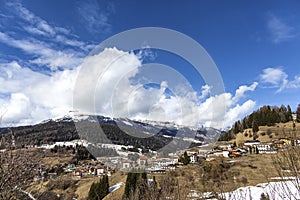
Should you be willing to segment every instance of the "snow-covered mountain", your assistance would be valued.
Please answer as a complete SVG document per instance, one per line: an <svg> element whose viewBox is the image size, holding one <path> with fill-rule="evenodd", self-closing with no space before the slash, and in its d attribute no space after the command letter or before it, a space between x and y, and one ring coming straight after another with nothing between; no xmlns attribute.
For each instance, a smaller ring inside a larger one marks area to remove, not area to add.
<svg viewBox="0 0 300 200"><path fill-rule="evenodd" d="M194 145L199 144L199 145L216 141L222 132L222 131L209 127L190 127L177 124L173 122L167 122L144 120L133 120L126 118L116 118L108 117L97 115L92 115L79 114L75 115L68 115L54 119L53 120L57 122L74 122L75 124L79 124L83 122L106 124L116 125L119 128L124 132L134 137L143 138L148 138L155 135L164 137L169 138L181 139L187 141L194 143Z"/></svg>
<svg viewBox="0 0 300 200"><path fill-rule="evenodd" d="M181 126L171 122L164 122L132 120L127 118L114 118L96 115L68 115L44 121L35 125L16 127L4 128L0 129L0 134L8 135L12 132L14 133L17 145L33 145L52 144L56 142L70 141L80 139L86 140L88 143L99 144L113 144L129 146L146 150L151 150L168 149L171 151L183 149L195 146L198 146L216 141L219 136L222 132L214 128L194 127Z"/></svg>

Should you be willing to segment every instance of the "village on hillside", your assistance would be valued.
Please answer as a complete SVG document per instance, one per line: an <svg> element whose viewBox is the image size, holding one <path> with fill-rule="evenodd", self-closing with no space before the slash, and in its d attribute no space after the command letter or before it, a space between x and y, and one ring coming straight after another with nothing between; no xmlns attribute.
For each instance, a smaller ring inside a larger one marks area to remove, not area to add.
<svg viewBox="0 0 300 200"><path fill-rule="evenodd" d="M236 158L249 155L250 154L274 154L291 146L300 146L300 139L286 138L282 137L268 142L262 142L257 139L255 140L246 140L242 143L236 144L236 142L218 142L214 144L206 145L171 153L162 153L151 151L145 154L139 149L132 151L132 146L116 145L109 145L110 148L119 153L119 156L107 157L93 157L92 155L83 157L80 161L74 162L69 161L64 163L59 163L50 167L43 163L38 166L39 176L35 176L35 180L41 180L45 178L57 177L60 173L68 174L80 178L88 175L97 176L101 176L105 175L111 176L111 174L117 171L129 171L135 168L141 169L150 174L164 173L168 170L174 170L188 164L201 164L203 161L212 162L217 159L222 158L226 159L226 162L231 163L238 161ZM87 141L81 140L75 140L77 141L61 142L57 142L51 145L31 146L27 146L24 148L31 150L36 149L43 152L46 155L58 156L60 154L76 155L81 149L85 149L85 154L89 155ZM0 145L1 147L1 152L5 152L5 142L3 138ZM15 142L12 135L11 143L13 148Z"/></svg>
<svg viewBox="0 0 300 200"><path fill-rule="evenodd" d="M15 146L17 142L12 131L10 133L10 137L6 138L2 137L0 141L0 154L7 155L7 159L12 157L8 155L21 155L27 156L27 164L31 166L34 184L38 185L56 180L68 180L79 181L91 180L91 183L106 176L112 178L121 174L130 174L134 169L147 174L150 176L163 176L171 172L176 173L194 168L199 169L204 166L212 166L218 162L225 166L227 171L232 166L245 166L255 170L257 169L257 165L249 163L254 157L263 159L267 158L263 155L275 155L280 152L287 151L292 147L296 147L300 146L300 139L296 136L298 132L299 123L296 122L296 118L293 114L293 121L288 123L278 124L272 127L260 127L255 137L249 137L254 134L251 129L246 129L241 133L237 134L236 139L228 141L219 141L174 152L145 151L140 148L136 148L132 145L102 144L101 150L111 154L111 156L95 157L90 150L90 143L85 140L62 141L50 144L32 145L26 145L21 148ZM234 175L232 180L227 181L236 181L240 184L248 184L248 180L244 177L238 178ZM116 190L124 185L126 181L123 181L111 186L110 191ZM188 194L193 200L192 195L202 197L196 190L191 190ZM274 134L277 130L292 130L288 134ZM232 174L239 174L241 172L236 171ZM27 166L23 169L26 170Z"/></svg>

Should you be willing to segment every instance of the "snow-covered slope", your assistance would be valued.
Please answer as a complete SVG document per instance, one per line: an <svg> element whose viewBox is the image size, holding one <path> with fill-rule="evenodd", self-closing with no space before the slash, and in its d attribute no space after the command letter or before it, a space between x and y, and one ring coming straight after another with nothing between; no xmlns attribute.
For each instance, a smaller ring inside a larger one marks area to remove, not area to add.
<svg viewBox="0 0 300 200"><path fill-rule="evenodd" d="M111 124L116 125L124 132L140 138L146 138L155 135L157 135L169 138L173 138L182 139L186 141L201 145L201 144L213 142L217 139L222 132L216 129L208 127L209 128L201 127L189 127L176 124L173 122L167 122L144 120L133 120L126 118L114 118L96 115L72 114L73 115L68 115L54 119L53 120L57 122L68 122L72 121L76 123L81 122L92 122L90 123L98 122L104 124Z"/></svg>
<svg viewBox="0 0 300 200"><path fill-rule="evenodd" d="M296 200L300 199L299 186L297 181L296 180L293 180L289 181L284 181L276 182L264 183L253 186L242 187L234 191L229 193L225 193L225 196L226 200L260 200L262 194L269 197L270 200Z"/></svg>

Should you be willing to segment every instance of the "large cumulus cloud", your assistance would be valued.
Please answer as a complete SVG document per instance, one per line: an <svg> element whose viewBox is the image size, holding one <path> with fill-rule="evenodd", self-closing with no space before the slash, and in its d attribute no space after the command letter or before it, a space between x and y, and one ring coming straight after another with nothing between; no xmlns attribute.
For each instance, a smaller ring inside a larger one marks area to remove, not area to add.
<svg viewBox="0 0 300 200"><path fill-rule="evenodd" d="M142 70L143 66L140 57L131 52L126 52L113 48L109 48L96 55L87 57L81 65L72 69L66 69L62 71L56 71L48 76L21 66L16 62L7 63L0 66L1 73L0 78L0 97L2 120L2 125L16 125L37 123L48 118L52 118L64 115L74 110L78 113L98 114L116 117L123 117L163 121L172 121L179 124L194 126L212 126L218 128L224 128L230 126L232 122L249 112L255 107L255 102L251 100L242 101L246 92L255 90L257 83L247 86L239 86L234 95L227 92L213 96L209 96L211 85L203 85L198 93L189 85L180 79L180 74L165 80L161 79L155 86L145 87L145 79L141 75L148 75ZM76 101L75 108L72 104Z"/></svg>

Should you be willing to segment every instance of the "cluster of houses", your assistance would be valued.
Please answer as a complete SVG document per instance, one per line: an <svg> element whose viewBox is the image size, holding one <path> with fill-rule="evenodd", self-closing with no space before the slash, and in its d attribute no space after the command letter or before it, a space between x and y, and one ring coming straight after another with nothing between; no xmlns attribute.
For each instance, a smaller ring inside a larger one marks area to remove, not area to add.
<svg viewBox="0 0 300 200"><path fill-rule="evenodd" d="M98 162L92 162L88 163L83 163L79 165L69 164L64 164L64 166L60 165L62 164L52 166L50 170L46 165L42 164L38 165L34 170L37 172L34 178L35 181L44 180L45 178L50 179L57 177L61 173L68 174L74 177L78 177L79 178L84 177L88 175L95 176L101 176L106 175L111 176L111 174L115 172L115 168L106 166L102 163Z"/></svg>
<svg viewBox="0 0 300 200"><path fill-rule="evenodd" d="M259 154L266 153L268 154L277 153L277 151L288 147L291 146L300 146L300 140L296 140L287 138L279 138L281 139L277 139L270 142L261 142L258 140L249 140L244 142L244 146L248 151L250 153L254 153Z"/></svg>
<svg viewBox="0 0 300 200"><path fill-rule="evenodd" d="M163 173L168 169L175 169L175 164L178 163L179 156L173 156L172 158L168 157L160 158L155 156L151 157L146 157L148 156L140 155L136 161L135 161L128 159L123 159L122 162L121 169L144 168L148 173Z"/></svg>
<svg viewBox="0 0 300 200"><path fill-rule="evenodd" d="M184 152L186 152L191 164L195 163L199 163L203 161L213 161L220 157L227 158L235 158L249 154L272 154L277 153L278 150L291 146L300 146L300 140L294 140L286 138L281 138L270 142L261 142L258 140L248 140L238 147L235 145L230 145L226 144L215 146L211 148L200 147L169 154L164 156L157 153L149 155L145 155L140 152L132 152L126 156L112 157L103 157L99 158L95 161L86 161L76 165L72 164L65 164L62 168L63 172L71 175L75 177L83 177L88 175L97 176L101 176L105 174L109 176L117 170L123 170L127 171L133 168L139 168L144 170L148 173L163 173L167 170L173 170L177 167L184 164L180 162L180 158L183 157ZM42 165L39 170L41 176L45 170L45 166ZM48 173L49 176L54 175L54 173Z"/></svg>
<svg viewBox="0 0 300 200"><path fill-rule="evenodd" d="M220 145L216 146L211 149L207 150L202 149L201 147L197 149L191 150L187 150L187 153L190 159L190 163L196 163L202 161L212 161L216 159L221 157L226 158L234 158L242 156L249 154L275 154L279 150L286 148L290 146L300 146L300 140L296 140L285 138L279 138L281 139L274 140L271 142L261 142L258 140L248 140L244 142L242 146L238 147L234 145Z"/></svg>
<svg viewBox="0 0 300 200"><path fill-rule="evenodd" d="M167 170L174 170L176 166L181 166L180 157L183 156L184 150L176 153L172 153L167 156L162 157L157 154L153 156L148 156L141 154L136 154L135 160L129 157L129 156L105 158L99 158L103 164L102 165L90 166L88 169L84 168L77 168L72 172L74 176L83 176L87 174L96 175L110 174L115 170L130 170L133 168L139 168L144 170L149 173L163 173ZM192 149L186 151L191 163L196 163L204 161L212 161L216 159L221 157L226 158L235 158L249 154L272 154L276 153L280 149L285 148L291 145L299 145L300 141L296 141L285 138L280 139L269 142L261 142L258 140L251 140L245 141L243 145L239 147L232 145L225 144L216 146L209 150L205 150L201 147Z"/></svg>

